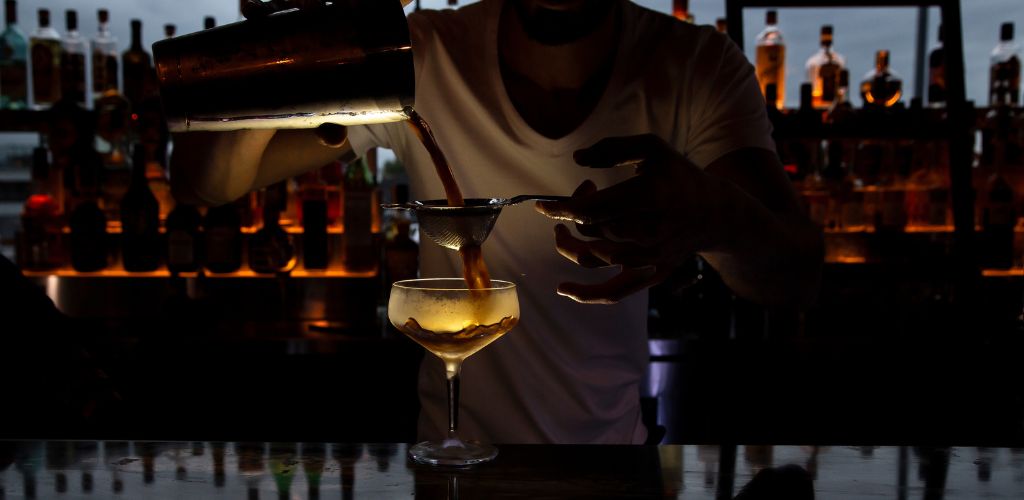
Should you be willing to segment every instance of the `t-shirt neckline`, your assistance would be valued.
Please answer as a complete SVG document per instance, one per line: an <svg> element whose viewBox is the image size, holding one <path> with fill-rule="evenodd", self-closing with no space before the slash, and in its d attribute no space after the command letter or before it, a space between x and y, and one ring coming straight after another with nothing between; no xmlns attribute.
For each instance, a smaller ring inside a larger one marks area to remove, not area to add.
<svg viewBox="0 0 1024 500"><path fill-rule="evenodd" d="M594 139L593 130L602 123L602 119L622 84L623 39L627 36L626 31L628 10L625 5L619 6L623 17L619 35L620 39L615 50L615 59L612 65L611 75L597 103L581 124L564 136L554 139L544 136L531 127L520 114L511 101L499 68L498 33L500 19L505 1L492 1L489 7L486 35L486 65L493 86L496 90L502 113L520 138L541 148L554 155L564 154L589 145L583 142Z"/></svg>

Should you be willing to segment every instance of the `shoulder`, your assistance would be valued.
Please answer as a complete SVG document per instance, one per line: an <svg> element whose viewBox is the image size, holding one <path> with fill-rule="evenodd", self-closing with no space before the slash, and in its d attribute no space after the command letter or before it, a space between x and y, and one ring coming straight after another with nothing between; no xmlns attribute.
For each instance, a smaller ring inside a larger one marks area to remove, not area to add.
<svg viewBox="0 0 1024 500"><path fill-rule="evenodd" d="M718 68L708 66L717 66L723 57L732 60L739 58L745 61L743 54L728 37L718 32L714 27L706 25L696 25L680 21L666 14L654 11L630 2L623 2L624 18L623 40L630 52L640 54L648 53L654 60L647 60L648 64L665 64L666 68L676 73L680 71L701 73Z"/></svg>

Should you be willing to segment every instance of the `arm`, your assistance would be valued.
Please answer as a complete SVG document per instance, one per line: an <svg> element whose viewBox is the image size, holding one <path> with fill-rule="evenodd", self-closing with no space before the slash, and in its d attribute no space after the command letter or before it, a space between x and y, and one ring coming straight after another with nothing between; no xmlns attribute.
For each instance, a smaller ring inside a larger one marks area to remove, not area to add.
<svg viewBox="0 0 1024 500"><path fill-rule="evenodd" d="M196 132L176 134L174 138L174 148L170 162L172 191L176 200L189 203L217 205L233 201L250 191L322 166L350 152L344 127L333 125L311 130L246 130L227 132Z"/></svg>
<svg viewBox="0 0 1024 500"><path fill-rule="evenodd" d="M765 304L809 305L816 294L824 252L821 232L802 212L795 193L784 173L777 155L764 149L748 148L730 153L710 164L705 171L712 189L719 192L715 197L721 200L713 226L720 230L711 239L716 242L700 253L720 274L727 285L738 295Z"/></svg>

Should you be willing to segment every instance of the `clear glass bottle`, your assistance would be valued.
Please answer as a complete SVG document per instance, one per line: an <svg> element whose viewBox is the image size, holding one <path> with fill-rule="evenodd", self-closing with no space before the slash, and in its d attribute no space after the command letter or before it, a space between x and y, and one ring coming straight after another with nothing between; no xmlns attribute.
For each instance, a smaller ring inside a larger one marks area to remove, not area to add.
<svg viewBox="0 0 1024 500"><path fill-rule="evenodd" d="M32 76L33 106L37 109L44 109L59 100L61 96L60 68L62 56L62 45L59 33L51 26L49 9L38 9L38 26L30 38L30 50L32 66Z"/></svg>
<svg viewBox="0 0 1024 500"><path fill-rule="evenodd" d="M876 61L874 69L866 73L860 85L860 90L864 107L889 108L897 104L902 96L902 79L889 68L889 50L878 50L876 54Z"/></svg>
<svg viewBox="0 0 1024 500"><path fill-rule="evenodd" d="M29 270L46 270L58 268L62 265L62 255L60 245L62 226L60 206L51 189L50 170L48 151L41 146L34 149L31 179L31 193L24 205L21 217L22 224L19 251L19 266Z"/></svg>
<svg viewBox="0 0 1024 500"><path fill-rule="evenodd" d="M256 232L250 239L248 248L249 266L255 273L275 273L291 271L295 267L297 259L293 239L280 225L280 216L283 206L279 198L267 199L263 207L263 227ZM272 186L267 190L279 189Z"/></svg>
<svg viewBox="0 0 1024 500"><path fill-rule="evenodd" d="M111 33L109 26L109 13L107 9L99 9L97 13L98 21L98 30L92 41L92 69L93 79L92 86L94 98L99 99L109 92L118 93L118 70L119 66L117 40Z"/></svg>
<svg viewBox="0 0 1024 500"><path fill-rule="evenodd" d="M1016 106L1020 101L1020 78L1021 68L1018 45L1014 41L1014 25L1011 21L1001 24L1000 41L993 50L991 54L990 85L990 95L989 102L990 106L998 106L1003 105Z"/></svg>
<svg viewBox="0 0 1024 500"><path fill-rule="evenodd" d="M150 188L146 178L146 165L144 148L137 144L133 155L132 176L131 183L121 202L120 215L122 226L122 257L124 269L131 272L152 271L159 267L161 251L160 234L159 203Z"/></svg>
<svg viewBox="0 0 1024 500"><path fill-rule="evenodd" d="M25 109L28 104L28 43L24 34L18 26L17 19L17 0L6 0L5 6L6 20L6 28L0 36L0 109Z"/></svg>
<svg viewBox="0 0 1024 500"><path fill-rule="evenodd" d="M766 95L766 85L776 84L776 108L780 109L784 108L785 88L785 61L786 47L782 33L777 24L777 11L769 10L766 14L766 28L757 36L756 45L756 74L763 94Z"/></svg>
<svg viewBox="0 0 1024 500"><path fill-rule="evenodd" d="M344 207L343 212L343 264L347 269L362 271L372 269L376 262L374 255L372 229L373 225L372 206L375 183L365 158L360 158L346 165L343 186Z"/></svg>
<svg viewBox="0 0 1024 500"><path fill-rule="evenodd" d="M86 97L86 55L88 51L88 43L85 38L80 35L78 28L78 20L76 11L68 9L65 13L66 33L63 39L63 50L61 60L61 92L63 97L83 106L87 106Z"/></svg>
<svg viewBox="0 0 1024 500"><path fill-rule="evenodd" d="M833 26L824 24L821 29L820 41L821 45L820 49L808 59L805 65L808 77L808 81L812 83L812 103L815 108L824 109L831 107L838 93L840 71L846 67L845 58L833 49Z"/></svg>
<svg viewBox="0 0 1024 500"><path fill-rule="evenodd" d="M945 53L944 48L944 30L941 23L938 28L938 45L930 52L928 61L929 67L928 104L933 107L945 107L946 99Z"/></svg>
<svg viewBox="0 0 1024 500"><path fill-rule="evenodd" d="M151 69L151 56L143 49L142 38L142 22L134 18L131 22L132 38L130 47L122 54L122 77L124 93L130 104L133 112L139 108L145 96L146 79Z"/></svg>

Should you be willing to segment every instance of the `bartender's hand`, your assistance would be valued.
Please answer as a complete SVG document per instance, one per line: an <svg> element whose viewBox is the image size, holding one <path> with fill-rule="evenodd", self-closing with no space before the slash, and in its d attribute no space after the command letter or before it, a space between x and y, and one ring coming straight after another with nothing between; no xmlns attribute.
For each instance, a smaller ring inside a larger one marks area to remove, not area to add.
<svg viewBox="0 0 1024 500"><path fill-rule="evenodd" d="M621 266L621 272L606 282L593 284L561 283L557 293L582 303L613 303L664 280L681 264L709 242L711 212L716 204L712 178L655 135L605 138L589 148L577 151L574 157L579 165L593 168L634 167L638 175L620 183L598 191L593 181L587 180L578 187L570 200L562 202L537 202L538 211L553 219L575 223L578 233L593 239L586 240L575 237L566 225L560 224L555 227L556 249L566 258L584 267Z"/></svg>

